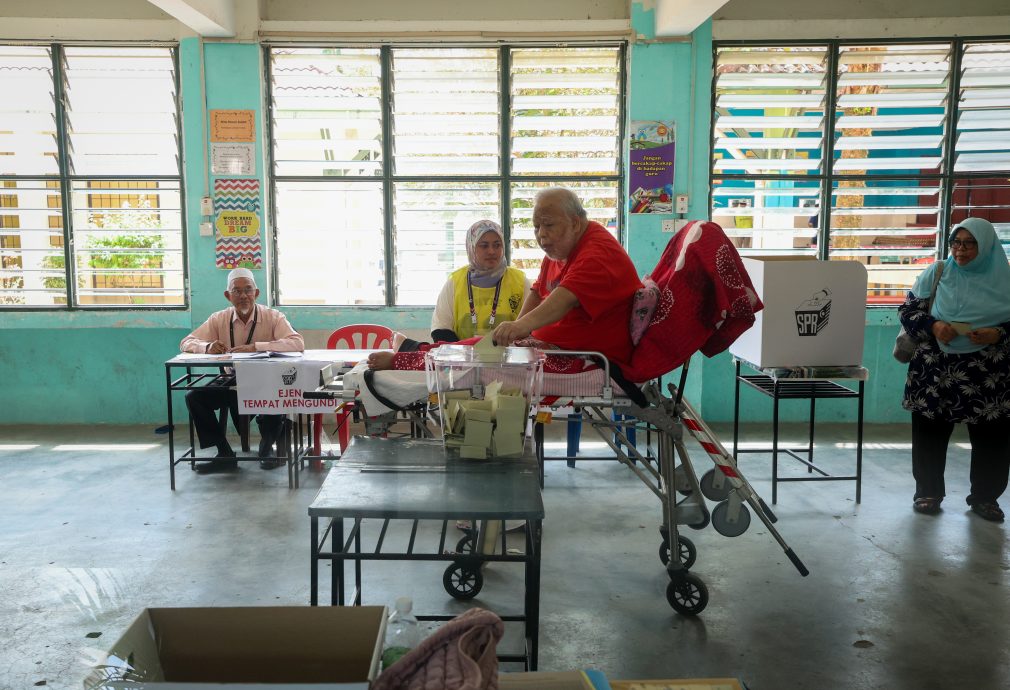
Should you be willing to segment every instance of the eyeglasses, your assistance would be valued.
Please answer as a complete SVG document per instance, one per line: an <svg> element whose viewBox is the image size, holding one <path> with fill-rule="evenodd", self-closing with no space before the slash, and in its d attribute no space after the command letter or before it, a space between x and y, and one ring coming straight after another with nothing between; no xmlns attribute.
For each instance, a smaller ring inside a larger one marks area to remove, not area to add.
<svg viewBox="0 0 1010 690"><path fill-rule="evenodd" d="M951 249L962 248L966 250L970 250L976 248L978 244L976 240L972 239L964 240L958 239L954 239L950 241L950 245Z"/></svg>
<svg viewBox="0 0 1010 690"><path fill-rule="evenodd" d="M256 292L256 288L252 287L247 288L232 288L228 291L232 294L241 295L252 295Z"/></svg>

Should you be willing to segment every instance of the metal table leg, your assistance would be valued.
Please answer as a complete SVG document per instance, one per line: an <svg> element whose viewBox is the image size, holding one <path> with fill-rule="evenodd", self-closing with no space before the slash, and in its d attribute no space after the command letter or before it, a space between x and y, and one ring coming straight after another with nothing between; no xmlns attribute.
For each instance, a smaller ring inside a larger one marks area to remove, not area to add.
<svg viewBox="0 0 1010 690"><path fill-rule="evenodd" d="M331 527L331 549L333 553L333 559L331 563L331 605L345 606L345 592L344 569L343 537L344 533L342 518L334 518Z"/></svg>
<svg viewBox="0 0 1010 690"><path fill-rule="evenodd" d="M318 606L318 568L319 560L318 556L321 546L318 542L318 517L311 517L310 536L311 540L310 561L310 606Z"/></svg>
<svg viewBox="0 0 1010 690"><path fill-rule="evenodd" d="M173 405L171 379L171 369L166 365L165 369L166 381L166 396L168 424L169 446L170 478L170 486L172 491L176 490L175 481L174 432Z"/></svg>
<svg viewBox="0 0 1010 690"><path fill-rule="evenodd" d="M739 360L734 364L736 369L735 376L734 412L733 423L733 456L735 461L739 462L738 451L739 423L740 380L741 364Z"/></svg>
<svg viewBox="0 0 1010 690"><path fill-rule="evenodd" d="M863 446L864 399L864 380L858 382L857 442L856 455L856 502L858 505L861 501L862 450Z"/></svg>
<svg viewBox="0 0 1010 690"><path fill-rule="evenodd" d="M816 398L812 396L810 399L809 425L809 442L807 454L808 463L807 468L808 474L812 474L813 470L814 456L815 415L815 406Z"/></svg>
<svg viewBox="0 0 1010 690"><path fill-rule="evenodd" d="M778 391L779 385L777 379L773 385L773 433L772 456L773 460L772 475L772 505L777 504L778 463L779 416L779 398Z"/></svg>
<svg viewBox="0 0 1010 690"><path fill-rule="evenodd" d="M528 552L525 601L525 627L526 637L530 640L529 659L529 671L537 671L538 665L541 559L542 533L542 521L536 520L527 523Z"/></svg>

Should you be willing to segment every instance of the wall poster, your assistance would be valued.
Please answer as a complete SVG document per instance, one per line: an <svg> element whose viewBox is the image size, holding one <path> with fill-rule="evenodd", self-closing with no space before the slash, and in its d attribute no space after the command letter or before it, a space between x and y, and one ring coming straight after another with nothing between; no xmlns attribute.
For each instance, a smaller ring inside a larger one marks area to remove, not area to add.
<svg viewBox="0 0 1010 690"><path fill-rule="evenodd" d="M255 110L210 110L211 127L210 142L255 142Z"/></svg>
<svg viewBox="0 0 1010 690"><path fill-rule="evenodd" d="M636 120L630 123L630 158L629 213L660 213L669 214L673 212L673 193L675 150L675 123L671 121Z"/></svg>
<svg viewBox="0 0 1010 690"><path fill-rule="evenodd" d="M216 267L225 270L241 267L252 269L262 268L262 245L260 233L260 184L258 179L243 179L219 178L214 181L214 198L216 237L215 259Z"/></svg>
<svg viewBox="0 0 1010 690"><path fill-rule="evenodd" d="M211 175L242 175L247 176L256 174L255 157L255 143L211 143Z"/></svg>

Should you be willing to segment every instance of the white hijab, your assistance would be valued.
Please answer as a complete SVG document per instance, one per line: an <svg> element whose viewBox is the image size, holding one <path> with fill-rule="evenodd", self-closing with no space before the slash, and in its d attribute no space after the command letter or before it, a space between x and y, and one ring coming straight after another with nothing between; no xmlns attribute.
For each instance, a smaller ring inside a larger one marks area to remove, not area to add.
<svg viewBox="0 0 1010 690"><path fill-rule="evenodd" d="M496 233L504 245L504 236L501 226L493 221L485 219L476 222L467 230L466 241L466 248L469 265L469 275L471 283L477 287L485 288L495 286L501 279L507 267L507 263L504 251L499 263L496 267L488 269L481 268L476 262L476 247L481 238L490 231Z"/></svg>

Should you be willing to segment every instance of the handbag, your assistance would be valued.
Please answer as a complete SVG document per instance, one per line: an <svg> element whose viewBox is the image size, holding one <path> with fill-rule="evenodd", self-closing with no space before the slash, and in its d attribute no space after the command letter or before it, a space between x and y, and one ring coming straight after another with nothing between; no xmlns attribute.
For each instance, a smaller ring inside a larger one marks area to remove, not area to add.
<svg viewBox="0 0 1010 690"><path fill-rule="evenodd" d="M909 334L902 324L896 337L895 343L892 354L897 361L906 364L910 362L921 341ZM943 270L943 265L942 261L938 266L934 278L930 295L926 303L927 314L931 308L932 301Z"/></svg>

